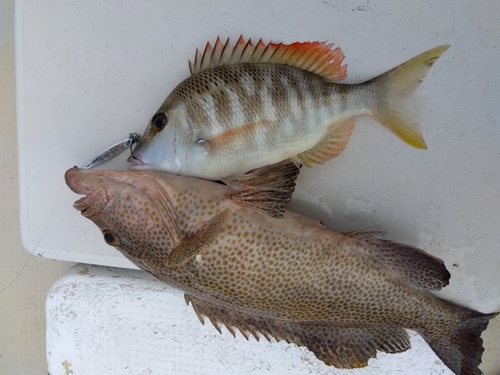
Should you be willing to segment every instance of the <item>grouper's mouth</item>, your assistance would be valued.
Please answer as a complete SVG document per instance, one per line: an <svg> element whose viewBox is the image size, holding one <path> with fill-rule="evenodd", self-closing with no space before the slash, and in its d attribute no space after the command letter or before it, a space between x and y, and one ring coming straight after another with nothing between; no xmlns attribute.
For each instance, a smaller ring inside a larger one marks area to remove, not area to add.
<svg viewBox="0 0 500 375"><path fill-rule="evenodd" d="M75 207L79 205L85 201L88 197L87 195L85 196L80 198L76 201L74 202L73 206L75 206Z"/></svg>
<svg viewBox="0 0 500 375"><path fill-rule="evenodd" d="M87 210L90 204L89 199L89 198L87 195L79 199L73 203L73 207L77 210L83 213L86 209Z"/></svg>
<svg viewBox="0 0 500 375"><path fill-rule="evenodd" d="M111 194L106 190L100 187L96 182L99 182L102 178L86 174L77 168L70 168L65 174L65 181L69 188L74 192L78 194L85 195L73 203L73 207L84 214L92 206L100 205L99 209L102 209L104 205L112 199ZM102 199L95 199L99 197ZM97 211L93 209L90 211Z"/></svg>

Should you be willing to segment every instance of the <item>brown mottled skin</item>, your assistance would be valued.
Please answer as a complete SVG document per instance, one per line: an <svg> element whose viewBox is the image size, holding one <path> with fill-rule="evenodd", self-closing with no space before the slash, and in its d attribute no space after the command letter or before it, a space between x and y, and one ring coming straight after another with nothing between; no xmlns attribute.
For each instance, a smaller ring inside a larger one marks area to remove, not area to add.
<svg viewBox="0 0 500 375"><path fill-rule="evenodd" d="M409 340L404 328L418 331L447 365L457 374L482 374L478 368L482 351L480 335L493 315L486 315L448 303L432 296L426 291L439 289L448 284L449 274L440 260L412 247L380 239L373 233L338 233L322 227L319 222L287 211L283 219L276 219L231 200L230 195L235 193L230 187L206 181L154 172L125 172L69 169L66 173L66 182L74 192L87 195L75 203L75 207L96 224L104 233L112 233L117 249L136 265L159 280L184 291L201 320L207 315L217 328L224 324L231 330L239 329L246 335L273 337L306 346L327 364L347 368L366 366L368 358L375 357L377 349L389 352L400 352L409 348ZM167 255L185 239L196 235L207 221L227 208L229 216L212 244L185 264L173 267L166 267ZM459 326L465 321L469 327Z"/></svg>

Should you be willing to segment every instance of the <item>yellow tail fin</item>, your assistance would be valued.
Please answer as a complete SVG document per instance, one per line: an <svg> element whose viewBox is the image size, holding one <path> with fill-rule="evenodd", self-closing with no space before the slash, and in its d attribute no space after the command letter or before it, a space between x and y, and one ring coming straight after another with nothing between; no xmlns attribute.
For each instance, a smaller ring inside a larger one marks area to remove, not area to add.
<svg viewBox="0 0 500 375"><path fill-rule="evenodd" d="M371 80L375 84L379 85L377 100L370 114L378 121L398 135L404 141L417 148L426 149L427 147L422 135L418 124L410 114L406 107L414 90L418 87L434 63L449 47L449 45L443 45L425 52L389 71Z"/></svg>

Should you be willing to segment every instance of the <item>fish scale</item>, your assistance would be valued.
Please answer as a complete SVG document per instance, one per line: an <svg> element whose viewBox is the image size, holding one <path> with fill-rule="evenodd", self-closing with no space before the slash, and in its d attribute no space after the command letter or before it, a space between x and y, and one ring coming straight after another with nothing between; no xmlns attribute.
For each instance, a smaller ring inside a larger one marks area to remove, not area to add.
<svg viewBox="0 0 500 375"><path fill-rule="evenodd" d="M312 123L315 128L317 124L326 123L337 113L344 112L346 117L361 113L368 104L369 97L366 85L352 85L339 90L337 85L327 83L318 79L313 80L304 72L290 66L254 65L251 70L244 66L236 66L231 69L221 68L201 73L188 79L173 91L186 103L190 123L201 125L194 129L204 138L210 138L209 134L217 134L231 127L235 127L267 121L274 123L254 131L271 135L260 137L270 143L277 142L274 136L277 132L285 136L280 139L284 144L291 143L298 139L308 147L314 144L311 130L307 125ZM256 134L244 134L233 147L248 152L270 147L270 144L251 142ZM202 86L198 82L224 81L225 86L216 85L202 96L193 95L194 87ZM245 89L248 84L241 80L243 69L251 79L253 90ZM282 85L284 76L291 83L287 86ZM228 90L232 92L234 99L228 100ZM246 94L253 91L254 95ZM340 98L337 102L333 98ZM295 101L288 99L294 97Z"/></svg>
<svg viewBox="0 0 500 375"><path fill-rule="evenodd" d="M243 196L238 198L231 187L207 181L156 172L81 170L74 168L66 172L66 181L71 190L87 196L75 202L74 207L103 231L105 241L116 248L136 265L159 280L183 291L201 320L208 317L219 330L223 324L232 332L239 330L245 335L263 336L304 345L327 364L343 368L363 367L380 350L392 353L410 348L406 328L417 331L451 370L460 375L480 375L478 367L483 349L480 336L496 313L484 314L435 298L429 291L439 290L448 284L450 275L441 260L414 247L380 239L380 233L338 233L323 227L320 222L289 212L281 219L272 218L258 209L247 207ZM263 200L260 205L272 204Z"/></svg>
<svg viewBox="0 0 500 375"><path fill-rule="evenodd" d="M230 300L229 306L244 308L249 312L280 319L301 320L324 320L332 316L333 312L343 320L383 322L378 314L374 314L370 306L373 302L381 303L390 296L395 285L406 290L400 282L380 273L381 269L368 257L360 253L353 257L351 246L359 246L355 241L343 240L316 224L311 228L312 220L304 219L309 225L305 234L283 229L282 225L276 228L272 220L250 211L235 210L227 219L228 225L222 228L216 241L195 261L197 272L189 277L192 283L196 282L196 290L186 291L215 302L222 298ZM208 199L200 196L199 190L191 188L178 191L172 190L170 197L177 219L178 231L187 234L196 232L197 223L207 221L231 203L220 199L226 194L210 194ZM402 314L410 307L423 313L430 308L442 307L437 300L430 300L426 294L417 295L412 291L405 291L392 309L395 314ZM159 238L157 233L149 239L149 249L159 260L165 257L167 249L157 245ZM153 272L153 276L166 282L175 277L171 272L177 270L159 266ZM349 290L349 296L330 289L329 285L335 285L340 290ZM335 300L335 296L349 299L348 305ZM309 281L304 275L311 275L312 269L317 275ZM222 295L213 289L215 285L224 291ZM190 275L191 263L184 272ZM340 279L332 277L338 273L344 276ZM273 264L266 263L265 259L273 259ZM292 221L301 220L290 214ZM227 296L227 291L232 289L234 293ZM374 281L378 274L381 280ZM286 287L290 292L284 293Z"/></svg>
<svg viewBox="0 0 500 375"><path fill-rule="evenodd" d="M218 40L213 48L209 43L202 54L197 52L194 63L190 63L191 76L182 81L169 95L153 117L129 159L133 169L154 169L176 174L214 180L237 179L248 171L292 159L295 163L315 167L339 155L345 147L354 128L356 115L369 115L391 130L406 142L418 148L426 149L426 145L418 125L406 108L411 101L411 93L419 86L429 69L449 46L443 45L430 50L371 80L358 84L346 84L339 82L346 78L346 66L342 64L344 56L340 49L322 42L297 42L290 45L260 42L255 45L241 37L235 45L223 44ZM156 121L158 114L162 120Z"/></svg>

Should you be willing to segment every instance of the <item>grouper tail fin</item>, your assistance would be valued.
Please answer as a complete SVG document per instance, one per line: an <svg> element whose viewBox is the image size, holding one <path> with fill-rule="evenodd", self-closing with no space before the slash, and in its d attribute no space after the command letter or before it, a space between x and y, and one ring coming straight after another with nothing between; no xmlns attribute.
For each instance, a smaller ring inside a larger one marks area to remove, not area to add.
<svg viewBox="0 0 500 375"><path fill-rule="evenodd" d="M369 113L375 119L398 135L405 142L417 148L423 149L427 148L418 124L411 114L408 104L412 102L412 94L422 81L434 63L449 47L449 45L442 45L425 52L415 57L393 69L373 79L368 82L378 85L377 96Z"/></svg>
<svg viewBox="0 0 500 375"><path fill-rule="evenodd" d="M494 318L498 313L485 314L446 302L454 310L459 317L457 324L450 326L445 335L433 332L432 326L419 332L437 355L444 363L448 367L457 375L479 375L483 374L479 367L484 349L482 345L481 333L487 328L490 319Z"/></svg>

